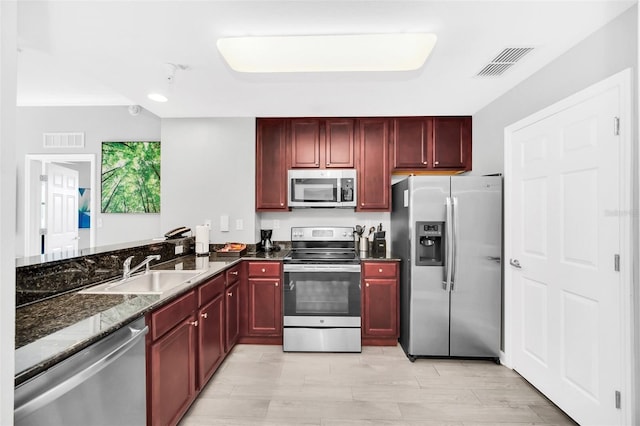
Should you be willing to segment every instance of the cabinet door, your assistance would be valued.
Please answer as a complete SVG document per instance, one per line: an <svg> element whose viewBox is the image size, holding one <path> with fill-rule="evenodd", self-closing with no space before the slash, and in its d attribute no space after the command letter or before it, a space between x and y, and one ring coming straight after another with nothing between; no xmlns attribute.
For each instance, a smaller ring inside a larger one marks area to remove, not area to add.
<svg viewBox="0 0 640 426"><path fill-rule="evenodd" d="M390 189L391 183L389 165L389 121L385 119L358 119L359 155L358 194L358 211L390 211Z"/></svg>
<svg viewBox="0 0 640 426"><path fill-rule="evenodd" d="M410 117L406 118L393 119L392 145L393 170L419 170L428 168L428 152L429 140L431 136L430 125L431 121L423 117Z"/></svg>
<svg viewBox="0 0 640 426"><path fill-rule="evenodd" d="M176 424L181 417L186 411L195 397L196 391L196 327L195 318L191 316L161 338L149 345L149 369L151 378L150 395L151 418L150 425L163 425Z"/></svg>
<svg viewBox="0 0 640 426"><path fill-rule="evenodd" d="M432 167L435 169L448 169L471 170L471 117L433 117L433 162Z"/></svg>
<svg viewBox="0 0 640 426"><path fill-rule="evenodd" d="M226 312L226 340L225 351L229 352L238 340L239 334L239 309L240 305L239 284L236 283L226 289L226 300L225 304Z"/></svg>
<svg viewBox="0 0 640 426"><path fill-rule="evenodd" d="M398 333L398 327L397 294L398 288L396 279L369 279L365 278L362 295L363 301L363 336L368 337L397 337Z"/></svg>
<svg viewBox="0 0 640 426"><path fill-rule="evenodd" d="M286 151L286 119L257 119L256 161L256 211L287 211L287 174Z"/></svg>
<svg viewBox="0 0 640 426"><path fill-rule="evenodd" d="M325 129L325 145L324 149L325 163L325 168L354 168L354 120L350 119L329 119L325 121L324 131Z"/></svg>
<svg viewBox="0 0 640 426"><path fill-rule="evenodd" d="M225 353L224 328L225 321L223 305L224 297L222 293L198 310L199 325L198 342L199 365L198 386L201 389L213 374L222 361Z"/></svg>
<svg viewBox="0 0 640 426"><path fill-rule="evenodd" d="M249 304L249 335L259 336L261 335L278 336L282 334L281 282L279 278L249 278L248 282L249 294L248 300Z"/></svg>
<svg viewBox="0 0 640 426"><path fill-rule="evenodd" d="M320 121L317 119L291 119L291 130L290 147L291 153L291 168L320 168Z"/></svg>

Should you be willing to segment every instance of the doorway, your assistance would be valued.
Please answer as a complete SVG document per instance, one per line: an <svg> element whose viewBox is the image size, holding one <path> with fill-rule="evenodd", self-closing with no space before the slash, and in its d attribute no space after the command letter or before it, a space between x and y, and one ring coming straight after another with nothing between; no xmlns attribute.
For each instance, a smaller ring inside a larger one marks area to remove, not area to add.
<svg viewBox="0 0 640 426"><path fill-rule="evenodd" d="M505 129L505 259L505 278L506 362L580 424L630 424L635 403L633 387L633 329L631 299L632 272L631 209L632 202L631 179L631 73L627 70L609 78L512 125Z"/></svg>
<svg viewBox="0 0 640 426"><path fill-rule="evenodd" d="M93 217L83 223L87 227L80 230L80 240L79 249L95 247L96 241L96 197L98 193L96 182L95 155L91 154L26 154L25 159L25 190L24 235L25 241L24 248L26 257L43 254L46 246L43 242L41 228L47 228L43 224L53 219L42 219L47 215L47 211L51 206L42 198L43 190L40 176L46 174L47 164L57 164L67 168L78 169L88 169L87 177L83 178L79 181L85 195L88 191L92 193L88 201L88 210Z"/></svg>

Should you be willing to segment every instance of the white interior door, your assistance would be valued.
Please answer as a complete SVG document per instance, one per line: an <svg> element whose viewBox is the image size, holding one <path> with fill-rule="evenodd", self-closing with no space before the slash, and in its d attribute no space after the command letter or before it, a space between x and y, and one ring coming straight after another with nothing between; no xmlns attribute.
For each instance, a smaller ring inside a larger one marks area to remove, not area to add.
<svg viewBox="0 0 640 426"><path fill-rule="evenodd" d="M46 199L47 215L45 245L45 253L71 253L77 250L78 244L78 171L66 168L54 163L47 163L47 195Z"/></svg>
<svg viewBox="0 0 640 426"><path fill-rule="evenodd" d="M547 114L539 114L527 124L511 126L506 132L510 137L505 180L508 190L505 216L509 217L505 238L509 240L505 275L511 291L511 360L513 368L580 424L614 425L625 423L623 412L617 407L616 398L621 397L629 370L622 320L627 321L621 295L625 284L618 267L617 256L624 252L621 231L629 219L623 217L626 162L620 136L615 130L616 117L621 115L620 87L604 85L589 94Z"/></svg>

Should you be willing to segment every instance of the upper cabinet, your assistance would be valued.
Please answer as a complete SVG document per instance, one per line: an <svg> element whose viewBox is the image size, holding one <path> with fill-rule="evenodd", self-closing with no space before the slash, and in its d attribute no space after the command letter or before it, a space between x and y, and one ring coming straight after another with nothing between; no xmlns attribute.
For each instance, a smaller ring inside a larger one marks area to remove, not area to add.
<svg viewBox="0 0 640 426"><path fill-rule="evenodd" d="M291 168L354 168L354 119L311 119L290 119L290 142Z"/></svg>
<svg viewBox="0 0 640 426"><path fill-rule="evenodd" d="M391 183L389 165L389 120L384 118L358 119L359 152L358 171L358 186L357 211L388 211L390 207L390 189Z"/></svg>
<svg viewBox="0 0 640 426"><path fill-rule="evenodd" d="M358 199L356 211L390 211L391 173L419 173L450 174L472 170L472 137L470 116L424 116L416 117L328 118L257 118L256 163L256 211L288 211L287 198L287 169L292 168L311 169L356 168L358 173L357 193Z"/></svg>
<svg viewBox="0 0 640 426"><path fill-rule="evenodd" d="M256 211L287 211L287 145L286 141L288 120L284 119L257 119L256 139Z"/></svg>
<svg viewBox="0 0 640 426"><path fill-rule="evenodd" d="M392 152L393 170L405 170L426 169L429 164L429 160L428 151L432 141L431 120L425 117L408 117L406 118L397 118L392 120Z"/></svg>
<svg viewBox="0 0 640 426"><path fill-rule="evenodd" d="M448 169L471 170L472 164L471 160L472 154L471 117L433 117L433 150L432 163L434 169Z"/></svg>
<svg viewBox="0 0 640 426"><path fill-rule="evenodd" d="M471 170L471 117L465 116L456 116L454 117L406 117L393 119L391 140L392 150L392 168L394 172L447 170L454 171L466 171Z"/></svg>

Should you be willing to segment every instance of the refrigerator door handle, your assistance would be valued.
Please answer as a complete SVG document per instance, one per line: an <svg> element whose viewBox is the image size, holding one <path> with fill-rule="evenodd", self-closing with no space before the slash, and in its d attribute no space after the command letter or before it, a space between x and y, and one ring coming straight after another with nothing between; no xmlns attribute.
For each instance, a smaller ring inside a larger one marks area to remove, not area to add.
<svg viewBox="0 0 640 426"><path fill-rule="evenodd" d="M453 291L454 289L456 278L458 259L459 230L458 197L452 197L452 217L453 221L452 230L452 235L453 241L451 253L451 267L450 290Z"/></svg>
<svg viewBox="0 0 640 426"><path fill-rule="evenodd" d="M451 284L451 268L453 240L452 239L452 202L451 197L446 197L445 204L446 208L445 227L445 258L443 272L444 272L443 289L445 291L449 291Z"/></svg>

